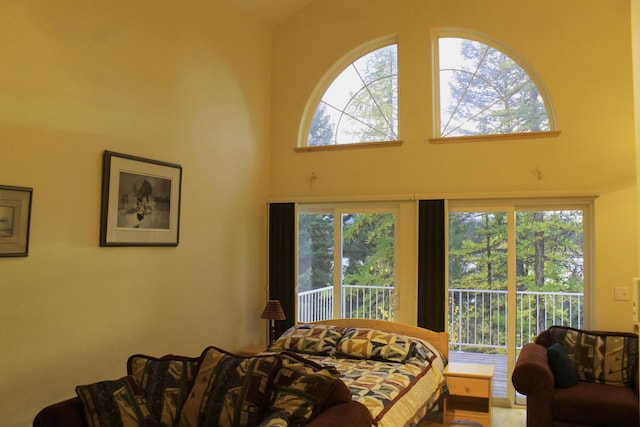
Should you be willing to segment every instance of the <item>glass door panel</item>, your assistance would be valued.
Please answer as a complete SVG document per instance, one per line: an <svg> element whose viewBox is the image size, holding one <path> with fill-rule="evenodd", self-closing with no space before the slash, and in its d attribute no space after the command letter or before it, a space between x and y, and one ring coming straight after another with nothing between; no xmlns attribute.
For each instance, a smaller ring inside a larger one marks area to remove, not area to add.
<svg viewBox="0 0 640 427"><path fill-rule="evenodd" d="M341 286L342 299L341 316L345 318L365 318L389 320L393 319L394 267L395 238L394 227L395 217L393 213L342 213L342 256L341 263L342 267Z"/></svg>
<svg viewBox="0 0 640 427"><path fill-rule="evenodd" d="M509 392L511 371L522 346L533 341L538 334L552 325L564 325L579 328L584 326L585 310L584 293L585 271L585 236L584 209L536 209L513 205L503 209L481 210L459 207L449 213L449 256L448 305L451 361L494 364L495 368L493 387L494 397L503 398L514 395ZM519 404L523 397L515 394L515 402Z"/></svg>
<svg viewBox="0 0 640 427"><path fill-rule="evenodd" d="M395 213L377 209L372 212L335 208L328 210L319 210L315 212L301 212L298 216L298 322L308 322L342 317L393 320L395 296Z"/></svg>
<svg viewBox="0 0 640 427"><path fill-rule="evenodd" d="M492 386L494 397L506 397L506 368L508 315L507 311L508 269L508 213L504 211L487 211L481 212L466 211L449 213L449 308L450 360L458 362L491 364L495 366L494 377Z"/></svg>
<svg viewBox="0 0 640 427"><path fill-rule="evenodd" d="M334 217L332 213L300 213L298 217L298 322L308 322L329 319L333 318L334 295L333 288L334 262Z"/></svg>
<svg viewBox="0 0 640 427"><path fill-rule="evenodd" d="M516 350L515 355L516 359L523 345L534 341L539 333L554 325L561 325L582 328L584 324L584 231L583 210L521 210L516 213ZM526 399L516 392L516 403L525 403Z"/></svg>

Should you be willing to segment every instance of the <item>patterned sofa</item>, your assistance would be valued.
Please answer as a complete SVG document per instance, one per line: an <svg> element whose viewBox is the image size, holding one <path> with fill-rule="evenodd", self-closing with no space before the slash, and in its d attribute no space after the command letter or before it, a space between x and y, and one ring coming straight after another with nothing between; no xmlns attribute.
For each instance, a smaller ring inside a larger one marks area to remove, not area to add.
<svg viewBox="0 0 640 427"><path fill-rule="evenodd" d="M372 423L371 415L364 405L352 400L350 392L335 369L322 366L293 354L286 353L249 357L240 357L215 347L208 347L197 359L171 355L160 358L138 355L131 356L127 363L127 377L76 387L77 397L46 407L36 415L32 427L57 427L156 426L168 427L179 426L250 426L273 427L306 425L310 427L370 427Z"/></svg>
<svg viewBox="0 0 640 427"><path fill-rule="evenodd" d="M574 426L627 426L638 427L640 423L638 376L638 338L637 334L596 331L587 331L559 326L554 326L538 335L534 343L526 344L520 352L512 377L515 390L527 396L527 427Z"/></svg>

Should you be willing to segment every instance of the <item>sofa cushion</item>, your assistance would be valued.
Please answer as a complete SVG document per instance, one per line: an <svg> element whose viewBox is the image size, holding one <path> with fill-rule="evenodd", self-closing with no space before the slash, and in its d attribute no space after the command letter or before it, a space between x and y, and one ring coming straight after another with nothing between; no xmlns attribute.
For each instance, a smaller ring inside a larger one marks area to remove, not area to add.
<svg viewBox="0 0 640 427"><path fill-rule="evenodd" d="M290 351L311 354L333 354L339 341L347 328L329 325L298 324L290 328L275 341L270 348L271 351Z"/></svg>
<svg viewBox="0 0 640 427"><path fill-rule="evenodd" d="M547 350L547 356L549 364L554 375L554 379L555 387L564 388L572 386L578 383L580 381L576 367L568 357L563 347L558 342L550 346Z"/></svg>
<svg viewBox="0 0 640 427"><path fill-rule="evenodd" d="M326 409L335 405L352 401L352 396L351 391L347 385L341 380L336 380L329 394L319 408L318 412L322 412Z"/></svg>
<svg viewBox="0 0 640 427"><path fill-rule="evenodd" d="M365 328L349 328L344 335L338 344L336 353L343 356L404 363L406 359L412 355L415 345L412 340L408 337L394 333Z"/></svg>
<svg viewBox="0 0 640 427"><path fill-rule="evenodd" d="M150 427L160 426L157 422L153 420L147 407L144 397L132 375L115 380L109 380L87 385L76 386L76 392L83 404L86 419L88 427L111 427L115 426L130 427L146 426Z"/></svg>
<svg viewBox="0 0 640 427"><path fill-rule="evenodd" d="M274 412L268 416L263 419L257 427L289 427L289 419L290 417L288 412L283 410Z"/></svg>
<svg viewBox="0 0 640 427"><path fill-rule="evenodd" d="M632 388L615 386L590 382L581 381L571 388L555 389L551 410L553 418L556 422L565 422L573 424L612 426L622 427L638 425L638 396Z"/></svg>
<svg viewBox="0 0 640 427"><path fill-rule="evenodd" d="M281 358L281 365L274 380L269 412L286 411L289 415L289 425L294 426L303 425L316 416L327 400L332 394L333 389L339 381L339 373L335 368L322 366L293 354L282 353Z"/></svg>
<svg viewBox="0 0 640 427"><path fill-rule="evenodd" d="M127 373L133 376L144 394L148 408L152 416L164 426L170 427L174 426L179 417L179 412L193 383L198 368L199 358L192 358L170 355L159 358L143 355L132 355L127 362Z"/></svg>
<svg viewBox="0 0 640 427"><path fill-rule="evenodd" d="M630 333L599 332L582 330L559 326L554 326L549 329L552 343L560 343L565 350L569 358L576 366L580 380L619 386L633 386L635 369L638 362L638 336Z"/></svg>
<svg viewBox="0 0 640 427"><path fill-rule="evenodd" d="M249 358L240 357L214 347L208 347L203 353L200 360L200 366L192 388L183 406L179 420L179 426L222 427L256 426L263 417L263 413L269 402L272 381L279 364L279 359L277 355L258 356Z"/></svg>

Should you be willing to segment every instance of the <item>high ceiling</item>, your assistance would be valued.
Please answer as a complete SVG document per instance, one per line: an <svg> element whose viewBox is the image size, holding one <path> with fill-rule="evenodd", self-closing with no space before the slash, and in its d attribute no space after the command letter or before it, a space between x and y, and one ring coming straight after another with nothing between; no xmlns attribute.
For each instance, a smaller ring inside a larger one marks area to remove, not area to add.
<svg viewBox="0 0 640 427"><path fill-rule="evenodd" d="M262 19L270 25L275 26L282 22L309 4L313 0L232 0L236 5L250 13L254 14Z"/></svg>

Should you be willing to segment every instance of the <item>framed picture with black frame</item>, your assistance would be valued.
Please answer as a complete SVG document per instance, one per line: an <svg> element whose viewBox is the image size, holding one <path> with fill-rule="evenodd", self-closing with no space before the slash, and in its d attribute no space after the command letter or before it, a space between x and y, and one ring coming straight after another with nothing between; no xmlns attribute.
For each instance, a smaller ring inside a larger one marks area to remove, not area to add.
<svg viewBox="0 0 640 427"><path fill-rule="evenodd" d="M179 242L182 167L176 164L108 151L104 151L103 163L100 243L101 247L118 246L177 246Z"/></svg>
<svg viewBox="0 0 640 427"><path fill-rule="evenodd" d="M33 189L26 187L8 186L0 185L0 257L28 257L31 209Z"/></svg>

